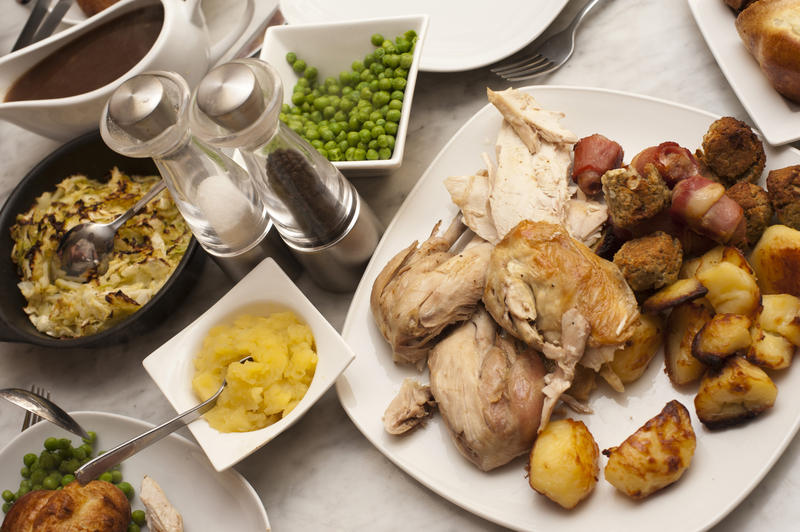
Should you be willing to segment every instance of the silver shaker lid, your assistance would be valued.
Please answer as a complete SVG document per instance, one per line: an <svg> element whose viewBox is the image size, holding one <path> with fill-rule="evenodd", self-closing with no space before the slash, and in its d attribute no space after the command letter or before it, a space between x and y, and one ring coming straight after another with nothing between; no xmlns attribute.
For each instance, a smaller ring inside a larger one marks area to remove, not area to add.
<svg viewBox="0 0 800 532"><path fill-rule="evenodd" d="M144 74L130 79L123 83L112 95L108 104L108 116L110 120L131 136L142 141L147 141L157 136L177 121L177 110L175 102L171 101L170 95L159 77L149 74Z"/></svg>
<svg viewBox="0 0 800 532"><path fill-rule="evenodd" d="M257 121L265 109L265 104L262 89L253 71L245 64L232 62L220 66L205 76L198 86L196 92L196 103L200 110L209 118L219 125L232 131L241 131Z"/></svg>

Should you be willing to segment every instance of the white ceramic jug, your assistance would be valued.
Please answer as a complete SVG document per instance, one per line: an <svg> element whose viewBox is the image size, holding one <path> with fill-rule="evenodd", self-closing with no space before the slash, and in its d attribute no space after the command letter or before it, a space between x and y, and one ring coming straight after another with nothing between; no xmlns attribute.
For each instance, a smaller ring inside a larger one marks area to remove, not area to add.
<svg viewBox="0 0 800 532"><path fill-rule="evenodd" d="M144 7L161 4L164 12L163 26L155 42L148 52L132 69L116 80L95 90L78 95L61 98L0 102L0 118L41 135L58 140L67 140L83 133L97 128L103 107L113 91L126 79L147 70L164 70L178 72L193 87L241 35L252 19L255 0L240 0L247 5L238 24L224 39L212 45L199 0L123 0L82 23L34 44L0 58L0 94L4 97L15 81L32 67L55 51L108 21Z"/></svg>

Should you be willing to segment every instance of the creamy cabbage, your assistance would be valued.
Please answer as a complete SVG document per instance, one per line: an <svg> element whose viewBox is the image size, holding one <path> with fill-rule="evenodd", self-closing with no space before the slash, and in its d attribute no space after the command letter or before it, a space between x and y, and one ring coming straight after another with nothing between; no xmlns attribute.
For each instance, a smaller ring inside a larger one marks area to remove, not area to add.
<svg viewBox="0 0 800 532"><path fill-rule="evenodd" d="M68 177L57 185L55 190L40 195L30 210L17 216L16 224L10 228L14 243L11 259L16 264L21 280L17 285L27 301L25 310L36 329L53 337L70 338L95 334L110 327L138 310L156 294L170 276L184 255L192 234L166 190L118 230L108 269L104 274L91 278L86 284L52 277L51 260L63 235L74 226L88 221L109 222L129 208L159 180L159 176L129 177L114 167L108 182L104 183L79 175Z"/></svg>

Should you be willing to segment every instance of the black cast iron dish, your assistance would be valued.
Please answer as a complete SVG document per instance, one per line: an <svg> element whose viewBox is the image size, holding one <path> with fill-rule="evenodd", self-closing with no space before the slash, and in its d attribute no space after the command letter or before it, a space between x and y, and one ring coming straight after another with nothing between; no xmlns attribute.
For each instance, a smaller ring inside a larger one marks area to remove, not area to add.
<svg viewBox="0 0 800 532"><path fill-rule="evenodd" d="M46 191L55 189L56 184L68 176L79 173L98 180L106 179L112 167L116 166L126 174L159 175L152 159L138 159L121 156L106 146L98 131L79 137L60 147L46 157L27 174L12 192L0 212L0 282L3 288L0 300L0 341L24 342L49 347L82 347L123 341L151 327L163 318L179 299L198 278L206 254L193 237L185 254L172 275L146 305L123 321L108 329L96 334L78 338L60 339L49 336L36 330L23 310L26 302L16 285L20 281L16 268L10 257L13 244L9 230L17 215L29 209L37 197Z"/></svg>

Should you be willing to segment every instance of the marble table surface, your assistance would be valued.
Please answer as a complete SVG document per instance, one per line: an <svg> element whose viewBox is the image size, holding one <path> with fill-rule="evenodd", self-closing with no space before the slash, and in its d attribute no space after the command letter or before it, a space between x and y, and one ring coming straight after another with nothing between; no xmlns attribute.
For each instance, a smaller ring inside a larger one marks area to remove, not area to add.
<svg viewBox="0 0 800 532"><path fill-rule="evenodd" d="M386 459L353 427L332 389L303 419L276 440L236 466L261 496L274 530L497 530L496 526L464 510L425 488ZM576 55L560 70L534 83L599 87L635 92L751 121L726 81L701 36L684 0L608 0L587 18L578 34ZM141 360L204 311L233 285L212 261L207 261L197 286L164 323L130 343L93 349L49 349L18 343L0 343L0 387L27 387L34 383L50 390L54 399L67 410L97 410L123 414L158 424L175 413L142 368ZM386 224L435 155L470 116L485 104L485 87L500 90L511 86L484 68L459 73L421 73L417 84L403 166L387 178L353 180L360 192ZM796 436L768 475L740 505L714 529L727 531L764 530L796 530L800 515L800 440ZM0 199L4 199L27 171L59 144L0 120ZM341 330L352 294L333 294L320 289L303 274L297 283L335 328ZM28 12L11 0L4 0L4 16L0 18L0 50L9 50ZM24 412L9 404L0 404L0 446L18 433Z"/></svg>

